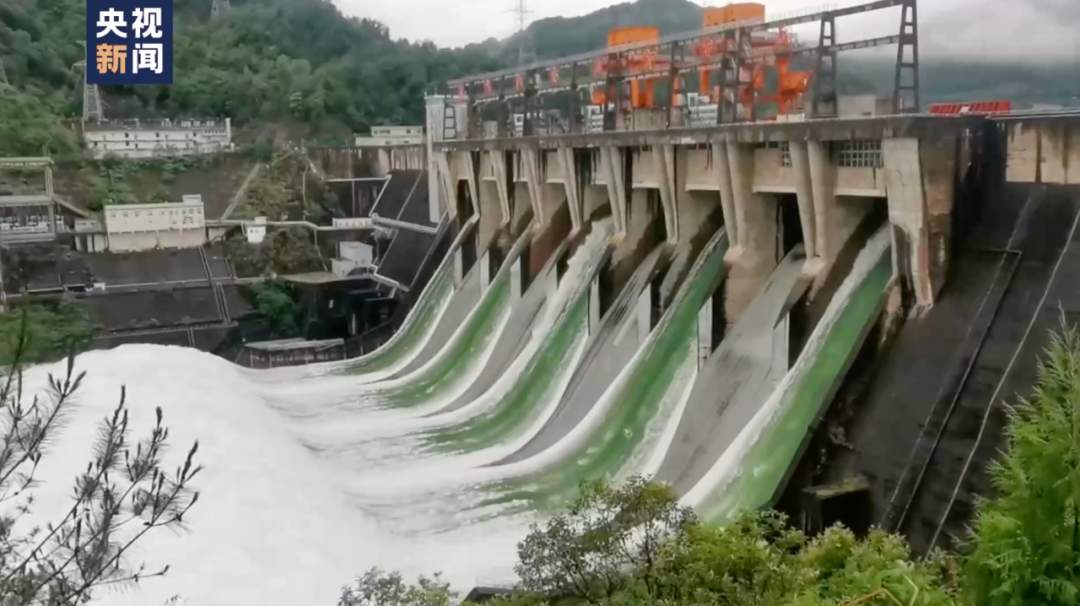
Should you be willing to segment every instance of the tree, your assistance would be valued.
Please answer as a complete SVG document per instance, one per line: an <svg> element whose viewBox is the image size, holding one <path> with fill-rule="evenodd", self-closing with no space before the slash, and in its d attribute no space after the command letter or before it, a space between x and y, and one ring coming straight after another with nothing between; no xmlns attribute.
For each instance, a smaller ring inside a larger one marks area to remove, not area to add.
<svg viewBox="0 0 1080 606"><path fill-rule="evenodd" d="M76 147L74 134L62 127L56 117L50 110L50 104L33 95L0 93L0 156L40 155L44 153L61 154L75 151ZM0 49L0 57L4 53Z"/></svg>
<svg viewBox="0 0 1080 606"><path fill-rule="evenodd" d="M415 585L406 584L400 572L387 573L377 568L371 568L356 580L354 584L343 588L339 601L339 606L450 606L454 595L438 573L429 578L421 575Z"/></svg>
<svg viewBox="0 0 1080 606"><path fill-rule="evenodd" d="M89 315L85 307L76 301L60 301L54 304L42 303L26 304L15 310L0 314L0 364L11 364L20 339L26 340L21 355L21 362L33 364L61 359L70 352L85 348L101 328Z"/></svg>
<svg viewBox="0 0 1080 606"><path fill-rule="evenodd" d="M171 473L164 468L162 458L169 438L160 407L156 409L156 421L148 436L133 442L130 433L125 392L121 387L118 406L101 424L88 466L76 477L69 508L61 518L39 527L27 528L38 466L57 435L86 374L75 372L75 356L69 356L65 374L60 379L50 374L44 394L24 394L22 368L29 337L24 328L15 344L11 362L0 379L0 580L0 603L4 606L65 606L86 603L99 587L132 582L165 574L169 566L153 571L126 561L126 554L153 530L182 527L184 516L199 499L191 484L202 468L194 462L199 443L194 443L181 464Z"/></svg>
<svg viewBox="0 0 1080 606"><path fill-rule="evenodd" d="M617 489L601 482L587 484L566 513L557 514L542 527L534 525L529 534L518 546L519 562L515 569L521 579L524 589L548 597L572 595L594 603L607 599L631 585L632 577L627 573L632 570L650 594L655 587L657 562L663 542L684 532L695 520L693 512L679 505L670 488L636 477Z"/></svg>
<svg viewBox="0 0 1080 606"><path fill-rule="evenodd" d="M904 539L878 530L861 540L843 526L834 526L814 539L790 527L782 514L748 512L723 527L700 524L689 510L679 506L669 488L637 478L617 490L601 484L588 485L567 513L554 516L543 528L535 527L519 545L520 564L516 568L525 591L499 601L504 606L521 606L579 600L613 606L648 604L671 606L719 605L724 606L824 606L828 605L949 606L957 605L954 561L939 554L928 560L914 559Z"/></svg>
<svg viewBox="0 0 1080 606"><path fill-rule="evenodd" d="M989 606L1020 604L1067 605L1080 603L1080 330L1064 325L1059 335L1054 337L1039 367L1036 389L1031 397L1008 410L1009 419L1006 431L1007 448L1004 455L990 466L989 473L998 496L978 503L970 554L964 569L966 586L974 603Z"/></svg>
<svg viewBox="0 0 1080 606"><path fill-rule="evenodd" d="M260 315L265 319L274 333L280 337L293 337L298 335L300 331L300 318L302 310L294 298L291 289L284 283L275 279L257 284L253 287L255 308Z"/></svg>
<svg viewBox="0 0 1080 606"><path fill-rule="evenodd" d="M788 528L786 518L776 513L767 513L743 515L726 526L693 525L685 534L666 546L658 573L660 581L654 595L672 604L779 604L789 599L812 580L800 565L798 554L806 544L805 534Z"/></svg>

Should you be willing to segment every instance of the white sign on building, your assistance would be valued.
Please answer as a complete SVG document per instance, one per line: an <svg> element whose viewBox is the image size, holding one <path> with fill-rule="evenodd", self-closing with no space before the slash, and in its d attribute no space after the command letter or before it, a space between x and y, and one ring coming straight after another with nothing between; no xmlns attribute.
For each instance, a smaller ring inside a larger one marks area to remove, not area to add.
<svg viewBox="0 0 1080 606"><path fill-rule="evenodd" d="M332 218L332 226L337 228L358 229L368 229L373 227L373 223L371 219L367 217L354 217L350 218Z"/></svg>
<svg viewBox="0 0 1080 606"><path fill-rule="evenodd" d="M150 204L106 205L103 212L106 233L110 252L140 251L161 248L186 248L202 246L206 242L205 211L201 199L197 202Z"/></svg>
<svg viewBox="0 0 1080 606"><path fill-rule="evenodd" d="M355 143L356 147L416 146L424 145L424 130L422 126L402 126L380 126L372 127L370 137L356 136Z"/></svg>
<svg viewBox="0 0 1080 606"><path fill-rule="evenodd" d="M254 218L254 223L248 223L244 225L244 230L245 236L249 244L261 244L265 239L267 231L266 220L268 219L264 216Z"/></svg>

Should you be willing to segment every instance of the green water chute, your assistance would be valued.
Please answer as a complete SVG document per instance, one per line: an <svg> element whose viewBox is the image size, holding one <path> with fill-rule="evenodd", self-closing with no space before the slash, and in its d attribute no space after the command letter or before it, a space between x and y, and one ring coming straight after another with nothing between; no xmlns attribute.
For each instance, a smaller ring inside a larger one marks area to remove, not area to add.
<svg viewBox="0 0 1080 606"><path fill-rule="evenodd" d="M509 272L500 272L484 293L476 307L444 349L424 368L411 375L401 384L375 391L370 397L383 407L411 407L429 402L434 396L455 389L487 350L492 340L496 338L500 323L508 312L510 301L510 283Z"/></svg>
<svg viewBox="0 0 1080 606"><path fill-rule="evenodd" d="M560 366L565 365L577 345L588 333L588 293L581 293L556 322L550 333L520 377L492 409L473 419L433 433L427 437L430 444L449 451L473 451L490 447L520 434L544 404L557 395L552 393L557 387Z"/></svg>
<svg viewBox="0 0 1080 606"><path fill-rule="evenodd" d="M407 359L418 352L433 329L453 292L449 263L444 265L429 284L417 305L410 313L404 324L389 342L369 354L351 361L343 371L349 374L365 374L383 371Z"/></svg>
<svg viewBox="0 0 1080 606"><path fill-rule="evenodd" d="M507 482L505 496L498 501L529 501L541 509L552 509L560 507L575 494L583 481L614 477L626 463L641 444L650 423L659 413L664 402L679 385L677 379L693 359L698 327L698 315L702 306L713 293L725 273L724 256L727 250L727 240L721 233L710 243L680 289L680 293L654 332L641 355L635 358L629 377L618 389L612 408L583 446L553 466L536 474Z"/></svg>
<svg viewBox="0 0 1080 606"><path fill-rule="evenodd" d="M870 327L880 314L892 274L891 257L885 253L857 286L816 349L803 355L813 355L813 359L801 374L795 378L780 400L779 412L762 431L759 439L751 445L743 458L739 473L730 481L708 495L698 507L704 519L716 523L723 523L741 511L770 507L786 479L788 472L795 463L815 423L833 398L851 363L863 344Z"/></svg>

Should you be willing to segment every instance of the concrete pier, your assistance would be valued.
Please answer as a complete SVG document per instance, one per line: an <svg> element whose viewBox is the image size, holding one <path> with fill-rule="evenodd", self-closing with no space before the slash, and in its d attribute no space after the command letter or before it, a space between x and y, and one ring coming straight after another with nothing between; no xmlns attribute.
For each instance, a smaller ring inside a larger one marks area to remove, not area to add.
<svg viewBox="0 0 1080 606"><path fill-rule="evenodd" d="M577 233L591 216L611 215L618 243L611 262L631 265L648 252L650 238L677 248L688 244L708 217L721 217L731 243L725 299L726 322L734 324L796 238L807 254L801 272L812 281L811 298L828 275L836 256L874 207L886 209L894 240L894 271L914 308L933 307L948 270L952 209L964 145L984 123L982 118L911 115L784 122L765 122L690 128L483 139L432 141L432 188L448 195L437 202L452 214L462 192L477 201L479 249L525 208L542 231L560 212L568 214L569 236ZM1069 146L1035 145L1041 140L1067 140L1051 133L1033 134L1018 127L1010 140L1010 175L1032 177L1032 166L1055 165L1039 175L1066 180L1080 169L1071 169ZM1017 150L1037 147L1051 162L1027 162ZM1052 160L1063 157L1060 169Z"/></svg>

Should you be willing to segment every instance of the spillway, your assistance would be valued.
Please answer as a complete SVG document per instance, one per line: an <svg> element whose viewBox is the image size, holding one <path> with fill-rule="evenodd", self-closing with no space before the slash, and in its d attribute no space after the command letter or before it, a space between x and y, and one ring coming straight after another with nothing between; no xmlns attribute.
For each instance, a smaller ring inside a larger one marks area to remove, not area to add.
<svg viewBox="0 0 1080 606"><path fill-rule="evenodd" d="M742 510L767 507L773 504L788 472L796 462L810 430L831 401L873 323L881 312L892 271L888 249L889 233L883 228L871 240L859 255L851 272L835 295L795 363L768 397L744 423L739 424L733 438L703 477L686 494L683 500L697 508L707 520L722 521Z"/></svg>
<svg viewBox="0 0 1080 606"><path fill-rule="evenodd" d="M673 250L660 246L645 256L602 313L598 310L597 285L614 243L611 221L603 219L586 224L583 235L559 246L525 286L519 276L531 231L526 229L490 277L483 276L484 256L460 279L445 262L394 340L361 359L311 368L252 372L204 354L178 348L132 346L84 355L78 363L92 377L70 427L87 427L107 413L121 384L127 383L135 426L145 426L154 405L163 404L176 444L199 437L208 468L200 486L206 496L190 517L191 534L158 537L140 554L175 564L168 578L149 581L133 592L108 593L104 604L155 604L178 594L190 604L332 603L340 586L372 564L416 574L441 570L461 590L484 580L511 580L515 546L531 524L570 499L582 480L647 473L669 482L709 514L762 504L794 455L792 444L827 398L826 379L844 374L830 361L851 348L873 315L888 268L877 263L884 251L880 235L870 244L794 367L789 371L786 314L803 285L803 255L798 248L779 263L748 311L713 348L705 351L701 313L724 288L727 235L719 230L699 251L683 250L677 277L663 270ZM87 441L73 440L46 462L47 477L70 477L80 468ZM68 485L50 483L40 491L43 514L61 505ZM659 317L650 321L651 297L661 282L675 291ZM45 367L32 370L30 386L43 385ZM767 468L766 475L740 473L750 465Z"/></svg>

